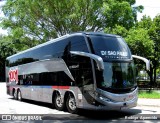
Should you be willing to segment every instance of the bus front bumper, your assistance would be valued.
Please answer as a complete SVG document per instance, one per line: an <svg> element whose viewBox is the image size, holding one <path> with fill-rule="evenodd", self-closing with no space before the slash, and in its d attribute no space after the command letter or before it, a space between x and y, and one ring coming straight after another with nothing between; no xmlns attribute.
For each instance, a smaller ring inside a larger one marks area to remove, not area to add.
<svg viewBox="0 0 160 123"><path fill-rule="evenodd" d="M103 98L100 98L96 100L105 106L98 106L97 109L106 110L120 110L132 108L137 106L137 103L138 97L136 97L131 100L126 101L122 102L114 102L107 100Z"/></svg>

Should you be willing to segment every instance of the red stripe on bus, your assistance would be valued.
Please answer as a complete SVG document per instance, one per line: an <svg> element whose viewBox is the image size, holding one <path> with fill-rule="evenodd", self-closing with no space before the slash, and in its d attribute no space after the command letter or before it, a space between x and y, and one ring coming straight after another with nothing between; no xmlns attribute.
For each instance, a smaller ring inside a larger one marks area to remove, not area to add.
<svg viewBox="0 0 160 123"><path fill-rule="evenodd" d="M53 89L69 89L71 87L69 86L52 86Z"/></svg>

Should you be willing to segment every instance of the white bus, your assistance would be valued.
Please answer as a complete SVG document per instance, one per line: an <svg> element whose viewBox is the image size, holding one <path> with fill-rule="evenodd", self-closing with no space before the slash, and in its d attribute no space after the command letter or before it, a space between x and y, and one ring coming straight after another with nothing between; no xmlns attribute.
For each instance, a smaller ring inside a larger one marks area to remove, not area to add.
<svg viewBox="0 0 160 123"><path fill-rule="evenodd" d="M19 100L26 99L45 102L52 103L55 108L59 110L63 110L66 107L70 113L76 113L79 109L104 110L120 110L124 108L131 108L136 106L138 97L137 96L138 87L137 87L134 63L133 61L133 57L141 59L146 62L147 68L149 70L149 61L144 58L132 55L129 48L125 42L122 37L115 35L100 33L92 32L82 32L80 33L75 33L67 35L61 37L36 46L27 50L21 52L11 56L6 59L6 72L7 90L7 94L8 94Z"/></svg>

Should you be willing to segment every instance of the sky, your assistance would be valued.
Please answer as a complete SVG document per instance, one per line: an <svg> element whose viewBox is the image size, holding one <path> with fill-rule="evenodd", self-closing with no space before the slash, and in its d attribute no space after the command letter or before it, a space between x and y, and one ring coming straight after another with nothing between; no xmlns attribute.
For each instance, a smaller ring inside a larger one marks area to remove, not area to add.
<svg viewBox="0 0 160 123"><path fill-rule="evenodd" d="M0 17L4 17L4 15L2 11L1 12L1 8L5 3L5 1L0 1ZM7 35L7 30L4 30L0 28L0 36L2 34L3 35Z"/></svg>
<svg viewBox="0 0 160 123"><path fill-rule="evenodd" d="M153 19L157 14L160 14L160 0L136 0L136 2L135 6L138 5L136 6L140 5L144 6L144 9L142 13L138 13L137 16L138 21L140 21L143 15L145 15L149 16ZM5 34L6 36L7 32L7 31L0 28L0 34ZM0 8L3 4L4 5L5 2L3 1L0 2ZM0 17L3 17L4 16L1 10L0 11Z"/></svg>
<svg viewBox="0 0 160 123"><path fill-rule="evenodd" d="M139 22L144 14L145 15L149 16L153 19L157 14L160 14L160 0L136 0L136 5L140 5L144 6L144 9L142 13L138 13L137 18Z"/></svg>

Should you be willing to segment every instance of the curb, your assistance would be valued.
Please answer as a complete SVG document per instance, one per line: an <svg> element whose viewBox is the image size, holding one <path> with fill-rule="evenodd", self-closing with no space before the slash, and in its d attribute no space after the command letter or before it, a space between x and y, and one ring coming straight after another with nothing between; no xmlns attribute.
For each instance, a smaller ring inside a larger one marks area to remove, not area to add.
<svg viewBox="0 0 160 123"><path fill-rule="evenodd" d="M139 106L147 106L150 107L148 106L153 107L160 107L160 99L151 99L139 98L137 104Z"/></svg>
<svg viewBox="0 0 160 123"><path fill-rule="evenodd" d="M154 107L158 107L159 109L160 105L149 105L141 104L137 104L137 106L141 106Z"/></svg>

